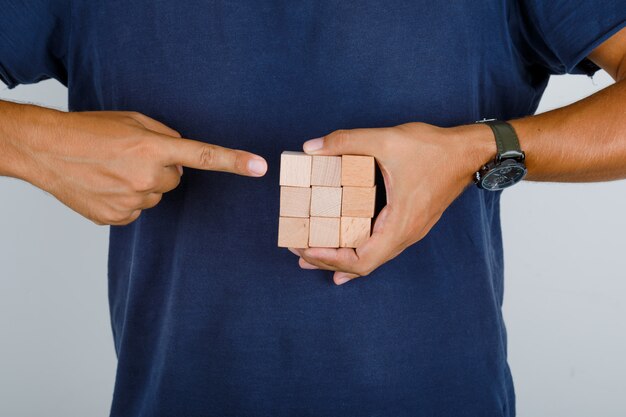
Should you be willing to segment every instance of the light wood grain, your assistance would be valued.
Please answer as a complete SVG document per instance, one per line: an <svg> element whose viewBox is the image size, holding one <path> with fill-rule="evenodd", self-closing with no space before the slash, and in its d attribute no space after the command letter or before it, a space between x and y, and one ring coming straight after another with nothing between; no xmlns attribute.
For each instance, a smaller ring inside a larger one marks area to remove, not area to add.
<svg viewBox="0 0 626 417"><path fill-rule="evenodd" d="M340 218L312 217L310 219L309 247L316 247L339 248L340 223Z"/></svg>
<svg viewBox="0 0 626 417"><path fill-rule="evenodd" d="M339 156L312 156L312 164L311 185L314 186L341 187L342 158Z"/></svg>
<svg viewBox="0 0 626 417"><path fill-rule="evenodd" d="M282 186L280 194L280 217L300 217L307 218L310 216L311 198L311 188L297 187L290 187Z"/></svg>
<svg viewBox="0 0 626 417"><path fill-rule="evenodd" d="M342 206L342 210L341 215L347 217L358 217L371 218L374 216L375 204L376 186L372 187L343 187Z"/></svg>
<svg viewBox="0 0 626 417"><path fill-rule="evenodd" d="M285 151L281 155L280 178L280 185L283 186L306 187L310 187L311 181L312 157L302 152Z"/></svg>
<svg viewBox="0 0 626 417"><path fill-rule="evenodd" d="M360 246L369 238L371 229L371 218L349 217L341 217L340 226L340 247L356 248Z"/></svg>
<svg viewBox="0 0 626 417"><path fill-rule="evenodd" d="M310 215L318 217L341 217L342 201L342 187L329 187L313 186L311 196L311 206Z"/></svg>
<svg viewBox="0 0 626 417"><path fill-rule="evenodd" d="M310 218L301 218L279 217L278 247L295 248L307 248L309 239L310 222Z"/></svg>
<svg viewBox="0 0 626 417"><path fill-rule="evenodd" d="M375 183L375 159L370 156L342 155L342 178L341 182L342 186L367 187L372 187Z"/></svg>

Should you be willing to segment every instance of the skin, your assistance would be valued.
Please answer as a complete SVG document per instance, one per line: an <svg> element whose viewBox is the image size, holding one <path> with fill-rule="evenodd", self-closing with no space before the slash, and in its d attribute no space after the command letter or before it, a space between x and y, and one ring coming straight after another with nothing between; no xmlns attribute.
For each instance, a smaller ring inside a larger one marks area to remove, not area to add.
<svg viewBox="0 0 626 417"><path fill-rule="evenodd" d="M0 175L23 179L50 193L70 208L99 225L125 225L137 219L142 211L158 205L164 193L178 187L184 167L206 170L227 172L248 176L264 176L268 166L262 157L243 151L230 149L182 138L178 132L147 116L132 112L80 112L66 113L34 106L0 101L0 170Z"/></svg>
<svg viewBox="0 0 626 417"><path fill-rule="evenodd" d="M52 194L69 207L98 224L123 225L132 222L146 209L158 204L163 194L175 188L179 183L183 167L227 172L250 176L263 176L268 166L261 156L181 138L176 131L144 115L132 112L83 112L65 113L30 105L0 102L0 175L23 179ZM367 275L425 236L440 218L446 209L471 182L474 171L495 156L496 149L491 130L485 125L475 125L443 128L421 123L408 123L388 128L340 130L304 143L305 152L316 155L360 154L374 156L382 171L387 192L387 205L377 217L371 237L359 248L290 250L299 256L299 265L305 269L323 269L335 271L334 282L339 285L358 277ZM528 180L570 182L615 180L626 178L626 58L626 30L622 30L595 50L589 58L606 70L618 83L580 102L545 114L512 121L527 155Z"/></svg>
<svg viewBox="0 0 626 417"><path fill-rule="evenodd" d="M336 284L341 285L355 278L367 275L402 252L406 248L425 237L447 208L472 181L473 173L497 154L492 132L487 126L477 125L441 128L421 123L410 123L388 128L341 130L306 142L302 148L311 155L334 155L349 154L370 155L375 157L383 175L387 194L387 204L376 219L371 237L357 250L345 248L337 249L317 248L289 249L299 257L299 265L304 269L323 269L335 271L333 279ZM527 180L538 181L581 182L606 181L626 178L626 71L626 28L593 51L589 58L613 77L617 83L588 98L566 107L540 115L511 121L519 136L521 147L525 152L528 171Z"/></svg>

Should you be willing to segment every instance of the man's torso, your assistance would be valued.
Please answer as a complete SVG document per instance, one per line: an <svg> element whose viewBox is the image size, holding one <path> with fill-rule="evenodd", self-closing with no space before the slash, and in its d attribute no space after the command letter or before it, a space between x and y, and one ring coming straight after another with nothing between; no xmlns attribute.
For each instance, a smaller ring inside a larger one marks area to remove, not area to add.
<svg viewBox="0 0 626 417"><path fill-rule="evenodd" d="M506 337L501 314L503 268L499 216L499 194L469 188L449 209L427 237L366 278L335 288L327 271L301 271L293 255L276 247L279 155L282 150L299 150L303 141L342 128L388 126L417 120L448 127L488 117L512 118L533 112L548 75L532 76L514 45L516 35L508 1L462 1L446 3L416 1L284 1L208 1L74 2L69 53L70 108L74 110L135 110L156 118L191 138L254 152L266 157L271 168L263 180L187 170L180 186L128 228L112 227L109 269L111 314L119 365L112 416L403 416L430 415L509 416L515 412L512 386L506 360Z"/></svg>

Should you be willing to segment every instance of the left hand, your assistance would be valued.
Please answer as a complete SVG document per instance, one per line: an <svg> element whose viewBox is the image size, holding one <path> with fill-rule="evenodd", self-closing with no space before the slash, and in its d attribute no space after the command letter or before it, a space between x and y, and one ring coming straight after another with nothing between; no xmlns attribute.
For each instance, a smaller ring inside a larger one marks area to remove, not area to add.
<svg viewBox="0 0 626 417"><path fill-rule="evenodd" d="M387 204L381 211L375 221L371 237L357 249L344 248L336 249L323 248L289 249L300 257L299 264L303 269L323 269L336 271L333 278L337 286L355 278L367 275L383 264L399 255L404 249L425 237L447 208L472 181L472 175L496 153L495 142L489 127L481 124L446 128L420 123L407 123L395 127L345 130L338 130L324 137L307 141L302 148L310 155L369 155L375 157L383 175L387 198Z"/></svg>

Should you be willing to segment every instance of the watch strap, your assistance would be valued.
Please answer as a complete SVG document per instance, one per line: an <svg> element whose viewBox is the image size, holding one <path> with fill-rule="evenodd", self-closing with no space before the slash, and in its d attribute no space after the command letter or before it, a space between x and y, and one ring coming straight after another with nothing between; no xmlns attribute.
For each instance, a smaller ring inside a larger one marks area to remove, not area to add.
<svg viewBox="0 0 626 417"><path fill-rule="evenodd" d="M503 121L490 121L492 120L483 122L491 128L494 134L497 147L497 160L508 159L524 160L524 153L521 149L518 137L512 125Z"/></svg>

